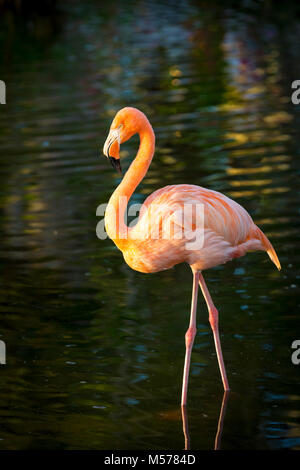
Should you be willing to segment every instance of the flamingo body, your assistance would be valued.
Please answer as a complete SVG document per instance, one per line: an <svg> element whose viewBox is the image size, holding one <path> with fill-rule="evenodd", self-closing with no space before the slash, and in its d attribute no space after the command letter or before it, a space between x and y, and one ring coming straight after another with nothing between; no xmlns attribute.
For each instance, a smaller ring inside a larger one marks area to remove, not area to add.
<svg viewBox="0 0 300 470"><path fill-rule="evenodd" d="M181 184L166 186L152 193L143 204L138 223L127 232L130 242L123 253L125 261L133 269L145 273L151 273L171 268L175 265L185 261L196 270L201 271L227 262L234 258L242 256L248 251L260 250L267 251L273 258L276 265L279 263L271 243L254 223L251 217L244 208L234 201L219 192L194 185ZM185 204L192 206L204 205L203 220L193 220L193 217L183 219ZM192 250L185 248L197 226L204 230L204 238L202 246L196 247ZM183 237L177 236L183 234Z"/></svg>

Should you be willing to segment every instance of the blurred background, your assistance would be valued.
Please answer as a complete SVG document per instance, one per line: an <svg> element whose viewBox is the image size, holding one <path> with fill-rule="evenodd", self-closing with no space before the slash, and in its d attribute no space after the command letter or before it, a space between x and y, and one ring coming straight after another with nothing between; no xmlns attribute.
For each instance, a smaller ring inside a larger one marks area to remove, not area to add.
<svg viewBox="0 0 300 470"><path fill-rule="evenodd" d="M300 78L300 15L298 2L248 1L144 0L109 1L51 0L44 1L0 0L0 79L6 82L6 105L0 105L0 214L0 339L6 343L8 364L0 366L0 449L181 449L185 447L179 406L185 345L183 337L188 326L192 277L189 267L182 264L169 271L145 276L129 269L113 242L96 238L97 206L107 201L120 179L101 152L113 115L125 105L138 107L148 115L157 137L156 156L131 202L141 202L153 191L167 184L185 183L196 184L223 192L244 206L273 243L283 267L279 273L264 252L254 253L206 272L206 281L220 313L221 341L231 387L221 442L221 449L300 449L300 367L291 363L292 342L299 337L299 201L300 107L291 103L291 82ZM191 449L213 449L223 393L205 302L199 295L197 333L193 350L188 407ZM122 147L122 166L127 169L139 143L136 137Z"/></svg>

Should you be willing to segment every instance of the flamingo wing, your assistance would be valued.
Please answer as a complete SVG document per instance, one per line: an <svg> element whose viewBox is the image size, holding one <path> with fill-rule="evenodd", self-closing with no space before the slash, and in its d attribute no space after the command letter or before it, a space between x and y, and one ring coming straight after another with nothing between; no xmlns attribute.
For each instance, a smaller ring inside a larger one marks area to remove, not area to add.
<svg viewBox="0 0 300 470"><path fill-rule="evenodd" d="M200 269L205 269L225 262L233 258L241 256L251 250L265 250L279 269L280 265L274 249L268 239L254 223L251 217L245 209L237 203L221 193L198 186L181 184L163 187L150 195L143 204L138 222L132 230L135 239L152 240L152 250L154 250L153 240L157 240L155 249L159 251L159 256L164 256L160 250L165 250L167 258L172 260L172 265L177 255L178 263L184 260ZM191 240L190 234L194 234L198 227L205 236L200 247L193 245L193 249L186 249L186 239ZM192 207L200 207L200 212L188 210ZM161 240L168 240L167 244Z"/></svg>

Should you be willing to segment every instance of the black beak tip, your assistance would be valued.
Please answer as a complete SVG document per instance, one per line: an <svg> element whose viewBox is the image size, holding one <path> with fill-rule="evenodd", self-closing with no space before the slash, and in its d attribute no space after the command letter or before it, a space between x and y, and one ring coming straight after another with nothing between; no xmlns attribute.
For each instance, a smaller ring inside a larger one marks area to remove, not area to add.
<svg viewBox="0 0 300 470"><path fill-rule="evenodd" d="M122 169L120 164L120 160L119 159L115 159L114 157L109 156L109 159L113 167L114 168L118 171L121 176L122 174Z"/></svg>

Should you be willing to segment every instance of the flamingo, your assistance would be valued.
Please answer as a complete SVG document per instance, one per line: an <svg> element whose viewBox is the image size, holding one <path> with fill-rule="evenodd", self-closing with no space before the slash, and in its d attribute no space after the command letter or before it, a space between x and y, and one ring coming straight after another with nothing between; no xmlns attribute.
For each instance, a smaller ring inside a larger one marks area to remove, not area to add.
<svg viewBox="0 0 300 470"><path fill-rule="evenodd" d="M155 147L155 136L152 126L144 113L134 107L126 107L117 112L112 122L103 150L104 155L109 158L112 166L122 174L119 152L120 146L135 134L139 134L140 142L138 153L112 195L106 208L104 224L107 234L121 251L127 264L133 269L143 273L152 273L171 268L177 264L185 262L190 265L193 275L192 299L189 326L185 335L185 344L186 348L183 372L181 406L185 408L187 400L188 381L192 349L196 332L196 315L198 291L199 285L206 302L224 391L230 390L224 363L219 333L218 311L213 302L202 273L206 269L225 263L235 258L245 255L247 251L259 250L266 251L272 261L280 271L281 266L273 246L243 207L233 200L219 192L194 185L184 184L170 185L157 190L146 199L141 209L136 225L128 227L124 220L128 202L134 191L145 175L153 158ZM193 235L197 242L190 243Z"/></svg>

